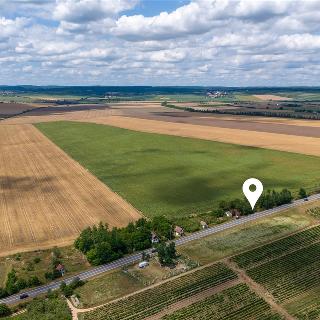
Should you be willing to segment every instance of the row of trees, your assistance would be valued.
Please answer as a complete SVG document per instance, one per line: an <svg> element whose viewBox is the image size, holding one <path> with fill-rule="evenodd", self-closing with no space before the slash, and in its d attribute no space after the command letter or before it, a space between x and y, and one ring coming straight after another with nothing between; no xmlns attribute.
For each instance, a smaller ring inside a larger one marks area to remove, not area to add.
<svg viewBox="0 0 320 320"><path fill-rule="evenodd" d="M151 247L152 232L156 233L160 240L166 241L171 239L173 234L173 226L169 220L162 216L159 216L150 221L143 218L134 223L130 223L127 227L121 228L114 228L110 230L107 224L100 223L98 226L89 227L82 231L80 235L75 242L75 247L86 255L89 262L93 265L98 265L110 262L120 258L126 254L144 250Z"/></svg>
<svg viewBox="0 0 320 320"><path fill-rule="evenodd" d="M270 209L284 204L291 203L293 199L291 192L287 189L284 189L279 192L272 190L268 190L262 194L257 203L255 208L262 210ZM221 201L219 205L220 209L223 209L219 212L235 209L239 211L243 215L247 215L253 213L253 211L248 201L244 198L245 199L237 199L230 201Z"/></svg>
<svg viewBox="0 0 320 320"><path fill-rule="evenodd" d="M157 216L150 221L143 218L134 223L130 223L127 227L109 229L108 225L100 223L98 226L89 227L82 231L80 235L75 242L75 247L86 255L89 262L93 265L98 265L110 262L120 258L126 254L147 249L152 246L152 232L155 232L161 241L164 242L173 238L173 223L163 216ZM256 206L257 210L263 210L268 209L291 202L293 198L291 193L288 189L284 189L279 192L272 190L268 190L262 194ZM234 209L239 211L241 215L246 215L254 213L247 199L235 199L231 201L222 201L217 209L213 210L213 214L218 218L224 216L226 211ZM172 247L163 244L158 246L159 259L162 264L170 264L174 258Z"/></svg>
<svg viewBox="0 0 320 320"><path fill-rule="evenodd" d="M19 292L19 291L29 287L34 287L42 284L41 283L41 282L37 276L32 276L28 279L26 280L17 276L16 271L13 269L8 273L5 288L0 288L0 298L3 298L9 295L11 295Z"/></svg>
<svg viewBox="0 0 320 320"><path fill-rule="evenodd" d="M281 112L273 111L256 111L246 110L236 109L238 110L232 109L227 109L219 110L215 109L213 110L205 109L207 110L196 109L188 107L184 108L184 110L191 112L211 113L220 114L244 115L253 116L275 117L285 118L306 119L320 119L320 115L315 113L292 112L287 112L279 111Z"/></svg>

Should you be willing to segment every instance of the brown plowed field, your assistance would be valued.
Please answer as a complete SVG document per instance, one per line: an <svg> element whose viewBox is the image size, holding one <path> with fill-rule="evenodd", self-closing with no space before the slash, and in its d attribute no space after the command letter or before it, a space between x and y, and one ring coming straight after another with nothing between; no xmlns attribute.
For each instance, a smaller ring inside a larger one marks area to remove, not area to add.
<svg viewBox="0 0 320 320"><path fill-rule="evenodd" d="M264 148L306 154L311 155L320 156L320 138L308 137L301 137L292 135L280 134L266 132L252 131L226 128L211 127L207 126L168 122L142 119L118 116L92 119L86 121L119 127L137 131L156 133L166 134L185 137L189 137L223 142Z"/></svg>
<svg viewBox="0 0 320 320"><path fill-rule="evenodd" d="M139 131L143 131L177 135L259 147L315 155L320 156L320 121L314 120L287 119L259 117L220 115L205 114L166 108L155 102L126 102L107 105L97 105L61 107L55 107L32 111L24 115L5 120L1 123L10 124L34 123L66 120L107 124Z"/></svg>
<svg viewBox="0 0 320 320"><path fill-rule="evenodd" d="M34 104L16 103L0 103L0 118L13 115L18 114L27 110L31 110L36 108L40 106Z"/></svg>
<svg viewBox="0 0 320 320"><path fill-rule="evenodd" d="M17 252L70 244L84 227L95 224L101 221L107 222L111 226L125 226L129 222L141 217L140 213L91 174L68 156L31 125L0 125L0 244L0 256Z"/></svg>

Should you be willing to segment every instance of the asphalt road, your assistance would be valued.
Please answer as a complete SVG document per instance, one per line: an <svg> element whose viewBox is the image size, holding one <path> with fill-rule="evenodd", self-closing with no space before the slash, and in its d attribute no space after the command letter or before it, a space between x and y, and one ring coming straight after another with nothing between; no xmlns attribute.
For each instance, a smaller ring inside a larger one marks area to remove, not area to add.
<svg viewBox="0 0 320 320"><path fill-rule="evenodd" d="M49 289L53 290L58 289L63 281L68 284L76 277L78 277L82 280L89 279L104 272L116 269L140 261L142 257L142 252L130 255L110 263L93 268L87 271L85 271L71 277L35 288L24 292L31 297L35 297L41 294L46 293ZM281 211L301 205L306 202L303 200L297 200L289 204L287 204L271 209L263 211L225 223L193 233L175 240L176 246L182 245L188 242L205 237L236 226L277 213ZM0 300L0 303L12 304L14 303L21 302L20 297L21 293L13 295ZM317 200L320 200L320 193L309 197L309 202ZM151 252L151 250L147 250L146 252Z"/></svg>

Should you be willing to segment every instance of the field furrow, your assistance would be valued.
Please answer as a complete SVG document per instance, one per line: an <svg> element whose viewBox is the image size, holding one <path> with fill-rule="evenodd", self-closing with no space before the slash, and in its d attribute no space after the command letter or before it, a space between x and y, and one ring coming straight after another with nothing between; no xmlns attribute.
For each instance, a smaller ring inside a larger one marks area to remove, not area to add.
<svg viewBox="0 0 320 320"><path fill-rule="evenodd" d="M81 230L87 226L103 221L111 226L122 227L142 216L139 212L62 151L35 128L31 125L0 125L0 222L2 226L0 233L0 256L20 251L70 244Z"/></svg>

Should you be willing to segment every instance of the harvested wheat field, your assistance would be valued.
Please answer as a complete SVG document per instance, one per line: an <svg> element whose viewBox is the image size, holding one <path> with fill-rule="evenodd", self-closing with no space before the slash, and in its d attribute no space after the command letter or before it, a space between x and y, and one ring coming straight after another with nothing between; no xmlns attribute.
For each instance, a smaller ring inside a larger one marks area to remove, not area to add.
<svg viewBox="0 0 320 320"><path fill-rule="evenodd" d="M230 116L222 115L212 115L208 116L201 116L202 119L217 119L227 121L248 122L252 123L265 124L279 124L287 126L292 126L313 127L320 127L320 121L318 120L305 120L301 119L283 118L262 117L254 116L246 116L234 115Z"/></svg>
<svg viewBox="0 0 320 320"><path fill-rule="evenodd" d="M70 244L84 227L95 224L101 221L107 222L111 226L125 226L130 222L141 217L139 212L92 175L75 161L70 158L34 127L28 124L24 125L0 125L0 225L0 256L17 252Z"/></svg>
<svg viewBox="0 0 320 320"><path fill-rule="evenodd" d="M264 132L243 130L224 128L169 122L142 119L119 116L113 116L104 118L88 120L90 122L105 124L137 131L166 134L185 137L189 137L216 141L263 148L284 151L293 152L310 155L320 156L320 138L297 136Z"/></svg>
<svg viewBox="0 0 320 320"><path fill-rule="evenodd" d="M259 95L252 95L255 97L261 100L266 101L285 101L292 100L291 98L285 97L269 94L263 94Z"/></svg>

